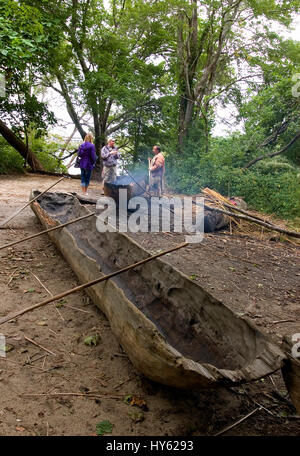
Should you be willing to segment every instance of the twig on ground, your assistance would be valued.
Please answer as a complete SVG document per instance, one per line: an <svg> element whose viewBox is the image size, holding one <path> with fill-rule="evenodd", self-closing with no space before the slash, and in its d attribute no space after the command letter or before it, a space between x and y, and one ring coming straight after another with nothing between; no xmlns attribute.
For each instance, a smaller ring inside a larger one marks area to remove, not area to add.
<svg viewBox="0 0 300 456"><path fill-rule="evenodd" d="M286 319L284 320L276 320L269 323L274 324L276 324L288 322L297 322L297 320L291 319Z"/></svg>
<svg viewBox="0 0 300 456"><path fill-rule="evenodd" d="M269 377L271 381L271 382L273 385L275 389L277 389L276 385L273 379L272 375L269 375Z"/></svg>
<svg viewBox="0 0 300 456"><path fill-rule="evenodd" d="M53 297L53 293L48 289L36 275L29 269L29 271L34 277L37 281L51 297ZM53 306L62 320L65 321L65 320L62 315L59 311L55 304Z"/></svg>
<svg viewBox="0 0 300 456"><path fill-rule="evenodd" d="M56 335L57 336L59 336L59 334L55 332L55 331L48 327L49 331L50 331Z"/></svg>
<svg viewBox="0 0 300 456"><path fill-rule="evenodd" d="M82 309L69 305L65 304L63 304L63 307L67 307L81 312L89 314L93 314L92 313Z"/></svg>
<svg viewBox="0 0 300 456"><path fill-rule="evenodd" d="M15 269L11 275L7 284L7 287L13 279L14 275L19 269L18 267L16 268Z"/></svg>
<svg viewBox="0 0 300 456"><path fill-rule="evenodd" d="M58 308L57 308L55 304L53 304L53 306L59 315L62 320L65 321L65 320Z"/></svg>
<svg viewBox="0 0 300 456"><path fill-rule="evenodd" d="M17 365L21 367L29 367L40 370L40 371L45 372L42 368L26 363L25 364L19 363L10 359L6 357L0 357L0 360L4 360L13 364Z"/></svg>
<svg viewBox="0 0 300 456"><path fill-rule="evenodd" d="M125 394L119 394L119 395L115 393L111 394L110 393L102 392L95 394L94 392L90 393L66 392L64 393L21 393L20 396L27 397L53 397L66 396L85 397L94 399L95 398L110 398L119 399L125 396L123 395Z"/></svg>
<svg viewBox="0 0 300 456"><path fill-rule="evenodd" d="M131 377L129 377L123 381L122 382L118 384L113 387L114 390L119 388L120 387L124 384L131 380Z"/></svg>
<svg viewBox="0 0 300 456"><path fill-rule="evenodd" d="M41 354L43 355L41 355L38 357L34 359L32 359L34 355L32 356L30 362L31 364L41 359L46 357L48 355Z"/></svg>
<svg viewBox="0 0 300 456"><path fill-rule="evenodd" d="M43 350L54 356L56 356L56 353L55 353L39 344L33 340L24 335L25 340L26 340L31 343L37 346Z"/></svg>
<svg viewBox="0 0 300 456"><path fill-rule="evenodd" d="M247 414L247 415L243 417L239 420L232 424L233 425L228 426L222 430L215 434L214 435L214 436L218 436L223 434L229 430L233 428L247 419L251 416L255 414L257 412L263 409L263 407L261 406L255 409L251 412Z"/></svg>
<svg viewBox="0 0 300 456"><path fill-rule="evenodd" d="M46 287L38 277L29 269L29 271L37 281L44 289L50 296L54 296L53 295L50 290L46 288Z"/></svg>

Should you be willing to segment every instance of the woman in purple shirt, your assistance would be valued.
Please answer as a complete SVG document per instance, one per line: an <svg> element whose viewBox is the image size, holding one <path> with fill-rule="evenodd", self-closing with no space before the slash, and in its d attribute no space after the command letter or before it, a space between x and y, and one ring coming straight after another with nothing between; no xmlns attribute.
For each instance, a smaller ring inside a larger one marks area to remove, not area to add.
<svg viewBox="0 0 300 456"><path fill-rule="evenodd" d="M91 133L88 133L84 139L84 143L81 144L79 148L78 155L80 158L81 180L81 185L83 194L88 196L87 190L90 182L92 171L95 166L97 158L94 144L92 143L93 137Z"/></svg>

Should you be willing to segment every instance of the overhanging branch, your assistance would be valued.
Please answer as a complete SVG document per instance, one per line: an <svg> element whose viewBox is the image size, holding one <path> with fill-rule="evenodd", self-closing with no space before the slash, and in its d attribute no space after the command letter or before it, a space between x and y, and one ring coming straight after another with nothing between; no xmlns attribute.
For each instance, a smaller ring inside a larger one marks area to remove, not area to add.
<svg viewBox="0 0 300 456"><path fill-rule="evenodd" d="M300 138L300 131L298 131L298 132L288 144L278 151L269 154L263 155L262 155L252 160L246 165L245 164L244 169L247 169L252 166L259 161L264 159L267 158L271 158L275 156L279 155L284 152L295 142Z"/></svg>

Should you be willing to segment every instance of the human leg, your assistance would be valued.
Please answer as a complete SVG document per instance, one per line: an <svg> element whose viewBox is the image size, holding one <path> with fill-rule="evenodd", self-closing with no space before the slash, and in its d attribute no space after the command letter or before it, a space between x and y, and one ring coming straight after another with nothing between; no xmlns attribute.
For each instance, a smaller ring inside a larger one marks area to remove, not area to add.
<svg viewBox="0 0 300 456"><path fill-rule="evenodd" d="M81 168L81 188L83 193L87 192L86 191L85 188L86 184L85 173L85 169Z"/></svg>

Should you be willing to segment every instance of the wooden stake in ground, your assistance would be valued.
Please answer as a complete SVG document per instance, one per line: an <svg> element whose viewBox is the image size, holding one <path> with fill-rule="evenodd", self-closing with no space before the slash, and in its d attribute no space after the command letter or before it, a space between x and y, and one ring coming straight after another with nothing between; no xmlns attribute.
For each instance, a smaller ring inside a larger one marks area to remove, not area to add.
<svg viewBox="0 0 300 456"><path fill-rule="evenodd" d="M71 294L92 286L116 276L124 272L128 271L164 255L171 252L175 251L187 246L189 243L185 242L165 251L149 257L136 263L130 265L122 269L96 279L92 281L86 283L62 293L29 307L11 314L0 319L0 325L9 321L30 311L60 299Z"/></svg>
<svg viewBox="0 0 300 456"><path fill-rule="evenodd" d="M65 179L65 176L63 176L57 181L41 193L37 196L35 197L18 210L12 215L2 223L1 223L0 227L2 227L5 225L14 218L22 211L41 196L56 185L64 179Z"/></svg>
<svg viewBox="0 0 300 456"><path fill-rule="evenodd" d="M43 231L27 237L20 240L9 243L2 246L0 246L0 251L6 248L11 247L17 244L24 242L55 230L59 229L76 222L87 218L93 216L91 215L95 215L95 212L93 212L75 219L65 223L56 226Z"/></svg>

